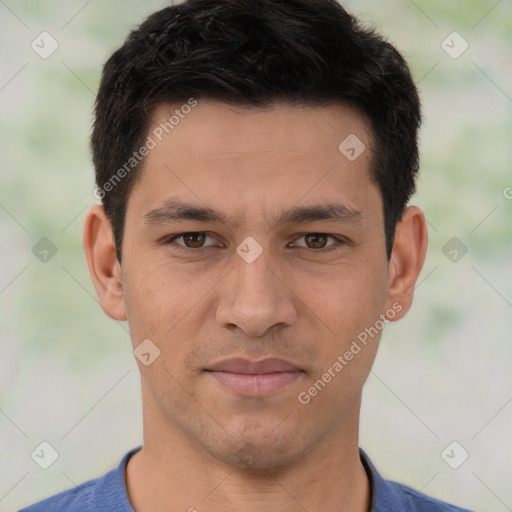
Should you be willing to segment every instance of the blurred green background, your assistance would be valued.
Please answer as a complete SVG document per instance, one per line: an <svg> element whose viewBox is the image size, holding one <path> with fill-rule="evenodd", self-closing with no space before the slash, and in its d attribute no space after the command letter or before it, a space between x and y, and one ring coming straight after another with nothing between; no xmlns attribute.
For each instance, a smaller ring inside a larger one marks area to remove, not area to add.
<svg viewBox="0 0 512 512"><path fill-rule="evenodd" d="M346 7L391 40L406 57L421 91L425 120L421 136L422 172L418 192L413 201L424 209L429 223L430 246L412 310L404 320L386 327L377 361L365 387L360 443L386 477L414 486L423 492L476 510L497 511L512 510L510 475L512 455L512 348L510 331L512 314L511 185L512 85L512 0L468 1L355 0L343 2ZM92 107L103 63L132 29L154 11L169 4L162 0L78 0L56 1L0 0L0 231L2 235L0 285L0 512L10 511L100 475L117 465L123 453L142 442L139 375L131 350L127 325L107 319L98 304L82 251L81 231L86 209L95 202L88 141L92 120ZM58 460L46 471L36 465L29 454L44 440L59 452ZM440 455L455 440L470 454L458 469L450 468ZM45 30L58 42L57 51L42 59L30 45ZM453 57L466 41L469 46L461 56Z"/></svg>

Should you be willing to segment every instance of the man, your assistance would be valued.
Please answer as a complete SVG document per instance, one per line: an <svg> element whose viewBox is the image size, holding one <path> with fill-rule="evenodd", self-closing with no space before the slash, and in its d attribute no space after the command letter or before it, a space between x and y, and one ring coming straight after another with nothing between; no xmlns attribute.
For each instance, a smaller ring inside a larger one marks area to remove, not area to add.
<svg viewBox="0 0 512 512"><path fill-rule="evenodd" d="M84 243L89 269L105 314L118 321L127 320L141 375L144 419L144 445L127 453L118 467L107 475L29 507L25 511L137 511L257 511L394 512L462 510L382 478L357 442L362 388L372 366L385 322L401 319L411 307L414 286L423 264L428 239L422 210L406 204L413 193L418 166L417 134L421 118L418 94L406 64L394 47L363 27L333 0L191 0L151 15L107 61L98 94L92 141L99 204L89 210L84 229Z"/></svg>

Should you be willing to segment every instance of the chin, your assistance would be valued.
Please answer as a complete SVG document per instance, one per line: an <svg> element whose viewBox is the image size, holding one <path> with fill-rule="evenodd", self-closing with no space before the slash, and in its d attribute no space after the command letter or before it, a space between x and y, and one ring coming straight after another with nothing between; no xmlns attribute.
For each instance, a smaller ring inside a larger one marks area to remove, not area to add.
<svg viewBox="0 0 512 512"><path fill-rule="evenodd" d="M237 450L222 454L222 460L230 465L243 469L266 470L285 466L299 456L289 453L276 454L273 450L262 449L261 446L248 442Z"/></svg>
<svg viewBox="0 0 512 512"><path fill-rule="evenodd" d="M244 438L240 435L235 438L231 436L215 447L204 447L213 457L232 466L247 469L267 469L283 467L289 464L304 454L305 451L301 449L297 442L297 438L285 436L271 437L268 432L255 439L254 433Z"/></svg>

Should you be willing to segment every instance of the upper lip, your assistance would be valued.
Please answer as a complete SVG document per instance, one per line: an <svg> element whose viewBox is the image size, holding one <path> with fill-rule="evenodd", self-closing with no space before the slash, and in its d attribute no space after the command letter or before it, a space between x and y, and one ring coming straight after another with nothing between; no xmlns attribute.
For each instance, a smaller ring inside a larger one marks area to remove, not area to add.
<svg viewBox="0 0 512 512"><path fill-rule="evenodd" d="M277 358L269 358L258 361L252 361L242 358L233 358L229 359L223 360L206 369L209 371L219 371L243 374L265 374L279 372L301 371L301 369L288 362Z"/></svg>

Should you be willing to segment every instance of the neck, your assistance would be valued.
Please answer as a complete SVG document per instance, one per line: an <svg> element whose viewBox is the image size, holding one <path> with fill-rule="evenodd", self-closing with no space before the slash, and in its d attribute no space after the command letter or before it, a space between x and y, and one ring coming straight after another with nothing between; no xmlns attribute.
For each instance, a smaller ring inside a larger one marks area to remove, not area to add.
<svg viewBox="0 0 512 512"><path fill-rule="evenodd" d="M189 511L229 512L243 510L247 512L266 512L271 509L283 512L297 512L307 510L321 510L327 512L368 512L370 508L370 488L367 476L359 457L358 440L358 424L360 400L349 415L337 429L318 441L313 449L296 459L278 467L254 468L233 466L210 455L195 441L178 428L162 419L144 415L144 444L142 449L131 457L127 465L126 476L129 497L136 512L166 512L170 509Z"/></svg>

